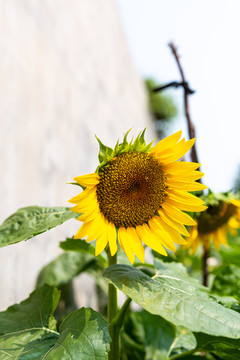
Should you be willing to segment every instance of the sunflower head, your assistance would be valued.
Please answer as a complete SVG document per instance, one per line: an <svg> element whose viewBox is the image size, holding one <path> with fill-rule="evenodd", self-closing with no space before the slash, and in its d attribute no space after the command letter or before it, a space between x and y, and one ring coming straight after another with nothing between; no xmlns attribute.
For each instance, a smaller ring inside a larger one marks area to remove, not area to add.
<svg viewBox="0 0 240 360"><path fill-rule="evenodd" d="M190 232L190 241L187 247L190 247L193 253L195 253L200 243L204 246L207 250L210 246L212 240L215 248L219 248L221 244L228 245L227 234L229 232L234 235L240 227L240 200L232 193L219 193L215 194L210 191L208 195L204 197L204 200L208 206L206 211L196 216L197 225L192 228Z"/></svg>
<svg viewBox="0 0 240 360"><path fill-rule="evenodd" d="M180 244L186 243L182 236L189 236L188 232L184 225L195 225L196 223L185 211L205 211L204 201L192 195L187 191L203 190L205 186L194 181L202 177L203 173L196 171L200 164L178 161L193 145L194 139L187 141L183 139L179 141L181 135L180 131L162 140L153 147L152 143L146 144L144 137L145 130L139 134L135 140L127 141L127 132L120 144L119 140L113 149L106 146L97 138L100 146L99 163L95 173L76 177L75 181L85 189L81 193L69 201L77 205L71 210L80 214L78 220L84 222L74 238L87 237L87 241L96 240L96 254L98 254L108 246L112 256L117 252L117 241L125 252L129 260L133 263L135 258L134 253L144 263L144 243L163 255L167 254L165 248L175 250L174 242Z"/></svg>

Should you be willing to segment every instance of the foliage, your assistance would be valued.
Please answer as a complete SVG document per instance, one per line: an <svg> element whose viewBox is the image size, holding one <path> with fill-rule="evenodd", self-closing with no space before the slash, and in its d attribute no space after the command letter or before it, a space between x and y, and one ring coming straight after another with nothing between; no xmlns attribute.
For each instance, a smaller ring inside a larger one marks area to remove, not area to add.
<svg viewBox="0 0 240 360"><path fill-rule="evenodd" d="M83 308L72 313L66 317L60 326L59 331L56 328L56 323L53 314L59 300L59 291L55 288L44 285L33 292L30 297L18 305L12 306L5 311L0 313L0 360L21 359L43 360L66 359L86 360L86 356L89 360L97 359L106 359L110 340L108 333L108 324L100 315L91 309L87 309Z"/></svg>
<svg viewBox="0 0 240 360"><path fill-rule="evenodd" d="M157 88L160 85L154 80L150 78L145 80L145 85L147 90L149 102L149 109L156 123L156 129L160 138L167 129L174 117L178 116L177 115L177 108L174 102L170 96L165 95L165 93L161 92L153 93L153 89Z"/></svg>
<svg viewBox="0 0 240 360"><path fill-rule="evenodd" d="M32 206L26 207L20 209L15 213L6 219L0 227L0 247L12 244L25 240L25 241L52 228L57 226L68 220L73 218L77 218L77 215L71 212L69 208L61 207L49 207Z"/></svg>
<svg viewBox="0 0 240 360"><path fill-rule="evenodd" d="M177 109L172 99L168 96L164 95L160 92L156 93L153 92L153 89L157 88L159 85L157 82L152 79L146 79L145 82L146 87L148 91L149 97L149 101L150 109L154 116L157 120L168 121L177 115Z"/></svg>
<svg viewBox="0 0 240 360"><path fill-rule="evenodd" d="M67 239L59 245L64 252L41 270L38 277L36 290L22 303L15 305L0 313L0 360L17 359L21 360L80 359L107 359L110 345L109 324L99 313L87 307L72 311L75 307L70 307L66 313L61 314L61 320L57 325L55 316L60 297L59 289L67 289L74 277L87 273L93 277L101 292L101 301L107 292L106 282L113 285L140 306L139 311L133 311L127 304L116 322L123 323L121 330L121 359L125 360L208 359L236 360L240 358L240 321L239 288L240 283L239 248L239 238L232 235L229 239L230 248L221 248L219 253L212 249L212 253L216 258L216 265L209 268L212 280L211 288L204 287L199 283L201 249L193 258L185 249L179 249L176 254L171 254L166 258L154 253L154 264L130 264L123 251L119 251L119 264L107 267L107 257L102 254L96 257L94 246L82 240ZM53 208L29 207L19 210L7 219L0 228L1 247L25 240L56 226L76 216L67 208Z"/></svg>

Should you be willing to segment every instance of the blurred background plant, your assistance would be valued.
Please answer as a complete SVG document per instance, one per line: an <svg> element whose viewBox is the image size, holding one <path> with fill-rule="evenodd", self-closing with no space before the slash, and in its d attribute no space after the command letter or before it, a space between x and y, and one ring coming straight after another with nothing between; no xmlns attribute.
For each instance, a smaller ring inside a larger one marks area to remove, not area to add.
<svg viewBox="0 0 240 360"><path fill-rule="evenodd" d="M240 165L238 165L237 173L234 181L233 187L233 191L236 193L240 193Z"/></svg>
<svg viewBox="0 0 240 360"><path fill-rule="evenodd" d="M162 92L157 93L152 91L160 84L155 79L149 78L144 81L147 90L148 96L149 109L155 123L155 127L158 138L163 138L170 129L174 119L178 114L178 110L172 96L166 94Z"/></svg>

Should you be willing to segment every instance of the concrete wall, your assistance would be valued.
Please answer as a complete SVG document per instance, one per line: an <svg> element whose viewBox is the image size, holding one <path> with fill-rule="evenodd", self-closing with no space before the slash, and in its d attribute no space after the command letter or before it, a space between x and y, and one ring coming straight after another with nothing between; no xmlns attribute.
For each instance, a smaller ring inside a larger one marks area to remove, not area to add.
<svg viewBox="0 0 240 360"><path fill-rule="evenodd" d="M129 128L134 127L132 134L136 134L147 125L150 129L147 135L151 135L151 125L147 109L145 91L131 61L114 0L0 0L0 186L0 222L19 208L27 205L68 206L67 200L76 194L76 187L66 184L75 176L94 171L97 165L98 146L94 137L95 133L105 142L111 146ZM0 310L27 297L33 289L39 269L60 253L58 243L67 236L72 236L81 223L72 220L60 227L26 242L0 249ZM80 305L95 305L92 296L92 285L83 277L80 291L78 298Z"/></svg>

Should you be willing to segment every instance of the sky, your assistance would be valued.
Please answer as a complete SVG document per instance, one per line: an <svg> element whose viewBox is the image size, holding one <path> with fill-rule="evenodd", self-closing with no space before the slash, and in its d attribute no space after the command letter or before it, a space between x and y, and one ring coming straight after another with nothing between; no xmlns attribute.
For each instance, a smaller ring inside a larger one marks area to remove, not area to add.
<svg viewBox="0 0 240 360"><path fill-rule="evenodd" d="M177 46L181 61L187 80L196 93L190 97L190 114L196 128L196 143L201 169L205 174L203 181L212 190L216 192L229 191L232 187L240 165L240 43L239 39L240 31L240 0L234 0L167 0L114 0L116 1L130 52L137 71L142 78L153 77L162 84L180 79L178 70L167 44L172 40ZM183 112L182 89L173 89L168 92L173 98L179 109L179 115L171 128L171 133L183 128L183 135L188 136Z"/></svg>

